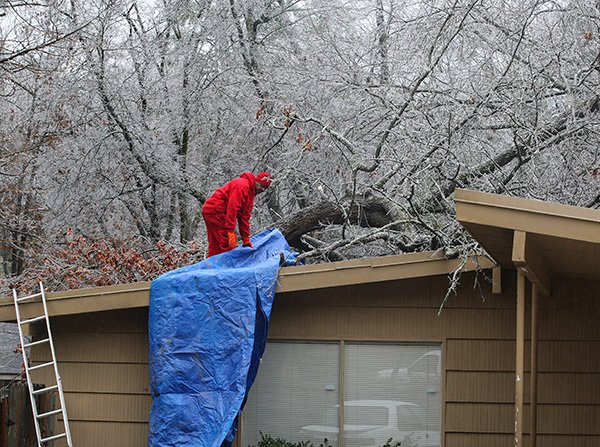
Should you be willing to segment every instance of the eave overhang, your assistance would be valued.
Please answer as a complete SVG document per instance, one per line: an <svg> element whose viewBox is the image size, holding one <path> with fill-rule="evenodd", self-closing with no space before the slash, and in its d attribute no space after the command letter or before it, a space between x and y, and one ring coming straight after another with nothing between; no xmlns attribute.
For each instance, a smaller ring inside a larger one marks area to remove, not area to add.
<svg viewBox="0 0 600 447"><path fill-rule="evenodd" d="M531 282L537 285L543 295L550 295L552 278L556 276L575 277L600 281L600 211L598 210L466 190L456 190L455 199L457 219L499 265L509 268L522 268Z"/></svg>

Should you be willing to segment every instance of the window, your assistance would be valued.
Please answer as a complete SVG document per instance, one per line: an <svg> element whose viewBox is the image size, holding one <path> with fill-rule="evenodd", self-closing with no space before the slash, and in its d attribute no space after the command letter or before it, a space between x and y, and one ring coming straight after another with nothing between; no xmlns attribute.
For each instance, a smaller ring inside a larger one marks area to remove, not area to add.
<svg viewBox="0 0 600 447"><path fill-rule="evenodd" d="M308 439L302 427L323 423L323 418L337 430L337 410L335 406L339 400L338 380L339 376L339 345L335 343L290 343L268 342L257 378L251 390L244 412L242 427L243 446L257 446L261 438L260 433L295 443Z"/></svg>
<svg viewBox="0 0 600 447"><path fill-rule="evenodd" d="M389 419L389 409L384 406L352 405L348 402L344 408L344 422L346 426L355 425L382 426L386 426Z"/></svg>
<svg viewBox="0 0 600 447"><path fill-rule="evenodd" d="M358 343L346 343L344 347L343 422L344 446L382 446L390 438L407 446L440 446L440 393L441 351L439 345L421 345ZM316 447L326 438L331 446L337 446L339 430L339 372L340 346L336 343L294 343L270 342L244 412L242 440L244 447L260 445L261 433L290 442L312 441Z"/></svg>
<svg viewBox="0 0 600 447"><path fill-rule="evenodd" d="M351 403L367 405L377 408L387 408L390 417L379 425L385 424L385 428L369 431L374 441L373 445L382 446L390 437L404 446L439 446L441 417L440 386L441 362L441 350L439 345L421 345L348 343L345 347L345 408ZM351 441L352 435L345 429L345 439ZM371 444L355 443L362 446ZM350 422L345 419L344 426Z"/></svg>

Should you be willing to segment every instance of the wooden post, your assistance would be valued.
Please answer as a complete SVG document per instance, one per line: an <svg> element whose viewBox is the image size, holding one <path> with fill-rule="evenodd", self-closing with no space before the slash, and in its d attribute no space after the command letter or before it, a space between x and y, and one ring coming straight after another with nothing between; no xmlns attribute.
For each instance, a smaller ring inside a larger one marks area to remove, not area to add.
<svg viewBox="0 0 600 447"><path fill-rule="evenodd" d="M493 267L492 270L492 293L495 294L501 294L502 292L502 283L501 279L502 273L501 267Z"/></svg>
<svg viewBox="0 0 600 447"><path fill-rule="evenodd" d="M0 447L7 446L32 447L37 446L37 440L29 395L28 386L26 382L14 382L9 385L7 396L2 401L2 422L3 426L0 432ZM44 427L48 436L53 433L56 417L46 418ZM53 395L48 395L43 398L47 402L46 406L41 407L42 412L49 411L54 408L53 399ZM43 387L38 384L38 388ZM38 400L42 397L38 395Z"/></svg>
<svg viewBox="0 0 600 447"><path fill-rule="evenodd" d="M524 368L524 349L525 315L525 274L520 267L517 271L517 287L516 332L516 360L515 383L515 408L514 447L520 447L523 445L523 390Z"/></svg>
<svg viewBox="0 0 600 447"><path fill-rule="evenodd" d="M344 447L344 423L345 417L344 413L345 405L345 344L344 340L340 340L339 349L339 366L338 403L339 407L338 414L338 447Z"/></svg>
<svg viewBox="0 0 600 447"><path fill-rule="evenodd" d="M8 397L1 399L1 406L0 429L0 445L4 446L8 446L8 427L9 423L8 412Z"/></svg>
<svg viewBox="0 0 600 447"><path fill-rule="evenodd" d="M243 425L243 415L244 415L243 411L240 411L237 416L237 430L232 443L232 447L240 447L241 445Z"/></svg>
<svg viewBox="0 0 600 447"><path fill-rule="evenodd" d="M26 383L15 382L9 388L8 418L11 421L8 430L8 445L28 447L30 446L29 432L33 422L31 413L31 409L28 397L28 389Z"/></svg>
<svg viewBox="0 0 600 447"><path fill-rule="evenodd" d="M530 384L530 443L529 447L536 447L537 429L537 362L538 316L538 302L539 296L538 287L534 284L532 287L531 325L531 361Z"/></svg>

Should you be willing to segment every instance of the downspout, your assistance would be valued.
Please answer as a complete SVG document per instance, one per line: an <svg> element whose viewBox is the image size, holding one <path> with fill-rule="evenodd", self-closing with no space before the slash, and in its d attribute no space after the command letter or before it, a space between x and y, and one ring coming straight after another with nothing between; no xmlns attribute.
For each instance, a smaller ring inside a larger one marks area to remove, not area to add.
<svg viewBox="0 0 600 447"><path fill-rule="evenodd" d="M339 343L339 365L338 406L338 447L344 447L344 426L345 416L344 412L345 406L345 342L342 338Z"/></svg>
<svg viewBox="0 0 600 447"><path fill-rule="evenodd" d="M539 293L537 285L533 284L532 289L531 323L531 361L530 384L530 440L529 447L536 447L537 437L537 362L538 328L538 303Z"/></svg>
<svg viewBox="0 0 600 447"><path fill-rule="evenodd" d="M525 313L525 307L526 279L525 274L522 268L518 268L517 273L517 291L516 326L516 359L515 382L515 409L514 446L519 447L523 445L522 441L523 437L523 400L524 363L524 353Z"/></svg>
<svg viewBox="0 0 600 447"><path fill-rule="evenodd" d="M518 278L517 285L517 312L516 345L515 400L515 436L514 447L520 447L523 443L523 396L525 327L526 277L532 283L531 334L530 401L529 415L530 419L530 447L536 447L537 413L537 338L538 316L538 299L540 294L550 297L551 273L545 266L536 248L535 240L522 231L514 231L512 259L516 266Z"/></svg>

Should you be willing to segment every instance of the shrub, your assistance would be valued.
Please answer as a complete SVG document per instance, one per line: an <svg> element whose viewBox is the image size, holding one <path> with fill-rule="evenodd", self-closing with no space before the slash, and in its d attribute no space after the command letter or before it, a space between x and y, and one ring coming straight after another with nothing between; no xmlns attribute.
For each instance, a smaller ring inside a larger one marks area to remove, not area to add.
<svg viewBox="0 0 600 447"><path fill-rule="evenodd" d="M258 447L315 447L313 443L308 441L303 441L296 443L292 443L282 438L278 437L274 438L270 435L261 433L260 431L261 439L258 444ZM324 442L317 447L331 447L327 439L324 439Z"/></svg>

